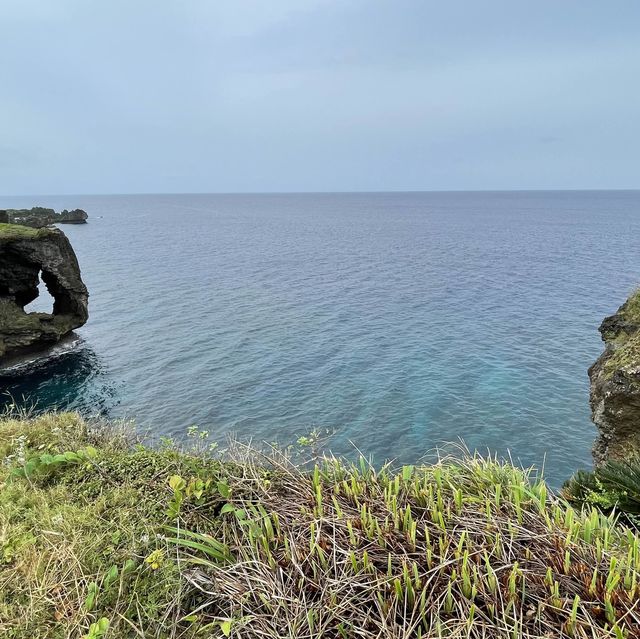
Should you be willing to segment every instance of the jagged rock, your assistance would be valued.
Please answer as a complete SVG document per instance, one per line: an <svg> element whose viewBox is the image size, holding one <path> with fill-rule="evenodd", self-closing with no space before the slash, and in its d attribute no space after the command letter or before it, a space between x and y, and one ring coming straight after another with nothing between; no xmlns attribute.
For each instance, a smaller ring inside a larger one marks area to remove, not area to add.
<svg viewBox="0 0 640 639"><path fill-rule="evenodd" d="M34 349L53 344L72 331L86 323L88 316L88 292L82 280L76 255L63 231L53 228L36 229L12 224L0 224L0 363L5 356L27 349ZM38 286L40 277L54 300L53 313L27 313L23 308L39 295Z"/></svg>
<svg viewBox="0 0 640 639"><path fill-rule="evenodd" d="M589 370L590 385L590 401L592 418L598 429L599 433L593 449L594 460L597 466L608 459L620 459L634 453L640 453L640 291L636 291L613 315L605 318L599 329L605 345L604 352Z"/></svg>
<svg viewBox="0 0 640 639"><path fill-rule="evenodd" d="M60 213L56 213L54 209L39 207L34 207L30 209L8 209L6 212L8 217L7 222L35 228L41 228L53 224L83 224L87 222L88 215L83 209L75 209L71 211L65 209Z"/></svg>
<svg viewBox="0 0 640 639"><path fill-rule="evenodd" d="M65 209L59 214L57 214L58 217L54 221L54 223L81 224L87 223L88 215L84 210L80 209L75 209L71 211Z"/></svg>

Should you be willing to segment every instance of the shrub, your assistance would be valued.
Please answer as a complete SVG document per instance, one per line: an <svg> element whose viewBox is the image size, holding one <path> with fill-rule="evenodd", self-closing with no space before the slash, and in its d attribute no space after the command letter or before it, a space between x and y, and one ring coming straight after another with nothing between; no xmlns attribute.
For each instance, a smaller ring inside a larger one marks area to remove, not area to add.
<svg viewBox="0 0 640 639"><path fill-rule="evenodd" d="M640 457L636 456L621 460L609 460L592 472L578 471L563 487L563 494L572 504L580 506L585 504L597 506L605 512L618 512L630 524L636 526L640 524Z"/></svg>

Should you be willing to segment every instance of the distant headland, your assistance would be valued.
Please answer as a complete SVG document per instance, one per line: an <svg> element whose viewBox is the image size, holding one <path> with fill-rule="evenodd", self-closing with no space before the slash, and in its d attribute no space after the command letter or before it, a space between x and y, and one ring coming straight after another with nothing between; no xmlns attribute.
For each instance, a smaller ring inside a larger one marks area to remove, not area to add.
<svg viewBox="0 0 640 639"><path fill-rule="evenodd" d="M39 228L55 224L83 224L87 223L88 215L83 209L75 209L71 211L65 209L59 213L53 209L42 207L33 207L30 209L14 209L0 210L0 223L7 223L18 224L35 228Z"/></svg>

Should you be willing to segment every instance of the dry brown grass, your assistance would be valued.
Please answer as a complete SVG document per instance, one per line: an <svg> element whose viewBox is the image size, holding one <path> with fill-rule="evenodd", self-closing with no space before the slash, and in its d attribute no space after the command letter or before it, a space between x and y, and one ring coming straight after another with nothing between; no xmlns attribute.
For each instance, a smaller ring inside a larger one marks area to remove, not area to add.
<svg viewBox="0 0 640 639"><path fill-rule="evenodd" d="M83 421L69 415L27 420L0 420L0 597L0 635L12 639L87 637L91 625L105 618L111 623L104 639L203 637L339 639L575 637L584 639L639 637L640 540L634 533L595 510L577 511L549 493L544 483L509 464L466 454L430 466L374 469L362 461L356 466L334 459L322 459L310 467L298 467L277 450L264 454L236 444L221 464L189 453L128 446L126 436L89 433ZM89 443L97 450L83 465L42 470L27 478L13 474L41 452L78 451ZM96 601L88 605L92 588L97 592Z"/></svg>
<svg viewBox="0 0 640 639"><path fill-rule="evenodd" d="M204 561L200 552L197 566L182 572L205 597L198 612L214 624L229 623L234 636L248 638L283 637L310 638L329 637L389 638L434 637L637 637L640 619L637 601L640 560L638 538L595 510L581 515L549 495L543 482L531 483L524 472L493 460L471 457L456 461L450 459L432 467L377 471L365 465L348 467L338 460L326 460L312 473L302 473L283 460L257 460L249 451L237 466L241 473L228 478L237 499L231 500L241 517L227 512L217 538L225 542L234 559L226 563Z"/></svg>

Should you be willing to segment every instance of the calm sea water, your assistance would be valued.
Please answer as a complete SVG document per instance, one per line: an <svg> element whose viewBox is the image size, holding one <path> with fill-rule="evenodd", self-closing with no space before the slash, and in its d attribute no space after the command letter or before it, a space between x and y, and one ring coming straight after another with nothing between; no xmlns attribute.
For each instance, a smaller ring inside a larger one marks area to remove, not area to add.
<svg viewBox="0 0 640 639"><path fill-rule="evenodd" d="M49 360L0 373L0 386L21 402L78 409L87 413L131 417L158 434L181 436L194 423L222 441L229 432L248 440L289 442L317 427L336 431L328 445L337 454L352 454L356 447L377 459L416 460L437 445L462 439L470 447L508 453L525 464L546 464L546 475L556 486L577 467L588 466L595 430L589 420L587 368L602 351L597 326L640 281L640 192L499 192L493 193L323 194L291 195L163 195L0 198L0 207L37 205L86 209L91 215L88 226L64 226L76 250L90 294L91 321L78 332L82 342Z"/></svg>

